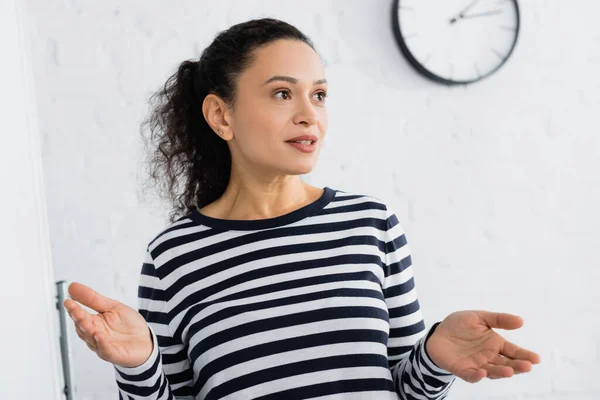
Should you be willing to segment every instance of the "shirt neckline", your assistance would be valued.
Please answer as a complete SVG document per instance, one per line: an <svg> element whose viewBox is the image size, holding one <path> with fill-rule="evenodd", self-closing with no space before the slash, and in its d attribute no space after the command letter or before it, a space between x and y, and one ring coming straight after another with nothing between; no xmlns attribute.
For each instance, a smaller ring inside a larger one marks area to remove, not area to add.
<svg viewBox="0 0 600 400"><path fill-rule="evenodd" d="M210 217L199 212L197 208L191 209L190 218L196 222L208 227L226 230L253 230L273 228L293 223L310 216L314 215L319 212L333 200L336 190L326 186L322 188L324 191L318 199L300 208L280 216L271 218L254 220L233 220Z"/></svg>

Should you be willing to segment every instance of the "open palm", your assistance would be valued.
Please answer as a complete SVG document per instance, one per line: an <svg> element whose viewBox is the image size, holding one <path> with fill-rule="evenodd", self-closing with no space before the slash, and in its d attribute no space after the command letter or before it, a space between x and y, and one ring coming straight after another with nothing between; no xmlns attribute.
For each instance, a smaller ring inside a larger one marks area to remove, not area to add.
<svg viewBox="0 0 600 400"><path fill-rule="evenodd" d="M519 373L528 372L532 369L532 364L540 363L540 355L509 342L491 328L508 329L519 329L523 324L523 318L511 314L468 310L453 313L447 316L438 326L427 342L427 351L433 361L440 367L468 382L475 383L485 377L492 379L507 378Z"/></svg>
<svg viewBox="0 0 600 400"><path fill-rule="evenodd" d="M153 349L152 338L146 321L138 311L115 300L103 296L92 289L74 281L69 286L68 290L73 300L67 298L63 304L75 322L75 326L78 336L102 359L111 363L125 367L135 367L144 363L149 357ZM77 303L82 304L98 312L98 314L90 314Z"/></svg>

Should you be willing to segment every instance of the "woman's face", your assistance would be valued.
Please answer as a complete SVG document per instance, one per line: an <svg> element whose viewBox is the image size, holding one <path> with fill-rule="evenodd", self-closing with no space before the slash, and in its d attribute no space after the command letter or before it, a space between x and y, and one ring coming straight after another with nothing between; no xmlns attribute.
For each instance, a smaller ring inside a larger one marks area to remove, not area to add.
<svg viewBox="0 0 600 400"><path fill-rule="evenodd" d="M230 122L233 138L229 143L234 163L245 171L256 170L260 173L274 172L279 175L296 175L309 173L316 163L326 133L328 121L325 100L327 88L324 71L320 58L312 48L303 42L295 40L278 40L255 50L253 63L238 77L236 97ZM300 135L315 135L318 139L315 144L316 149L311 153L305 153L286 142Z"/></svg>

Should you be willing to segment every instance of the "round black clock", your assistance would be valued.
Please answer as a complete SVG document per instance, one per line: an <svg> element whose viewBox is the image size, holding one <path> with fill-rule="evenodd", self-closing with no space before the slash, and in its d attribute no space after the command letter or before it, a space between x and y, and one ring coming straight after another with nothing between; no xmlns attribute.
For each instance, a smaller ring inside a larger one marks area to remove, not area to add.
<svg viewBox="0 0 600 400"><path fill-rule="evenodd" d="M512 53L518 38L520 23L519 7L516 0L393 0L392 23L394 34L402 52L412 66L421 74L435 81L449 85L474 83L497 71L505 63Z"/></svg>

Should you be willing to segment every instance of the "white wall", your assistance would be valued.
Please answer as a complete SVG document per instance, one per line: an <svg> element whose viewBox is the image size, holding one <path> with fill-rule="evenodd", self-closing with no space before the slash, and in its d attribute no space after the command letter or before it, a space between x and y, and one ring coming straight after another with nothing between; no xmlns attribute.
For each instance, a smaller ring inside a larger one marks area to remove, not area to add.
<svg viewBox="0 0 600 400"><path fill-rule="evenodd" d="M166 224L166 209L141 195L138 188L139 122L145 114L148 94L162 84L179 61L197 56L219 30L252 17L273 16L292 22L313 39L327 63L327 77L330 82L330 128L318 167L307 178L310 183L374 195L393 204L405 227L412 250L421 302L428 325L456 310L474 308L517 313L525 318L524 328L503 335L542 354L542 362L530 373L498 381L485 380L473 386L458 380L449 399L600 399L596 376L600 366L600 308L598 255L600 132L597 114L600 106L600 4L592 0L551 1L521 0L522 32L513 56L498 73L473 86L448 88L423 79L410 68L396 47L390 26L390 1L354 0L176 2L148 1L25 1L33 54L49 209L53 259L57 278L87 283L103 293L135 306L136 285L146 243ZM79 340L74 351L79 399L106 399L116 395L111 366L99 359Z"/></svg>
<svg viewBox="0 0 600 400"><path fill-rule="evenodd" d="M0 232L1 272L0 303L2 307L0 318L0 341L2 348L0 367L0 399L29 399L60 400L62 386L57 312L55 307L54 288L47 214L44 189L40 138L35 112L36 108L31 60L23 26L22 8L18 2L11 0L0 0L0 50L2 57L0 64L0 75L4 78L0 95L0 119L2 124L0 139L2 154L0 158L0 219L2 226Z"/></svg>

